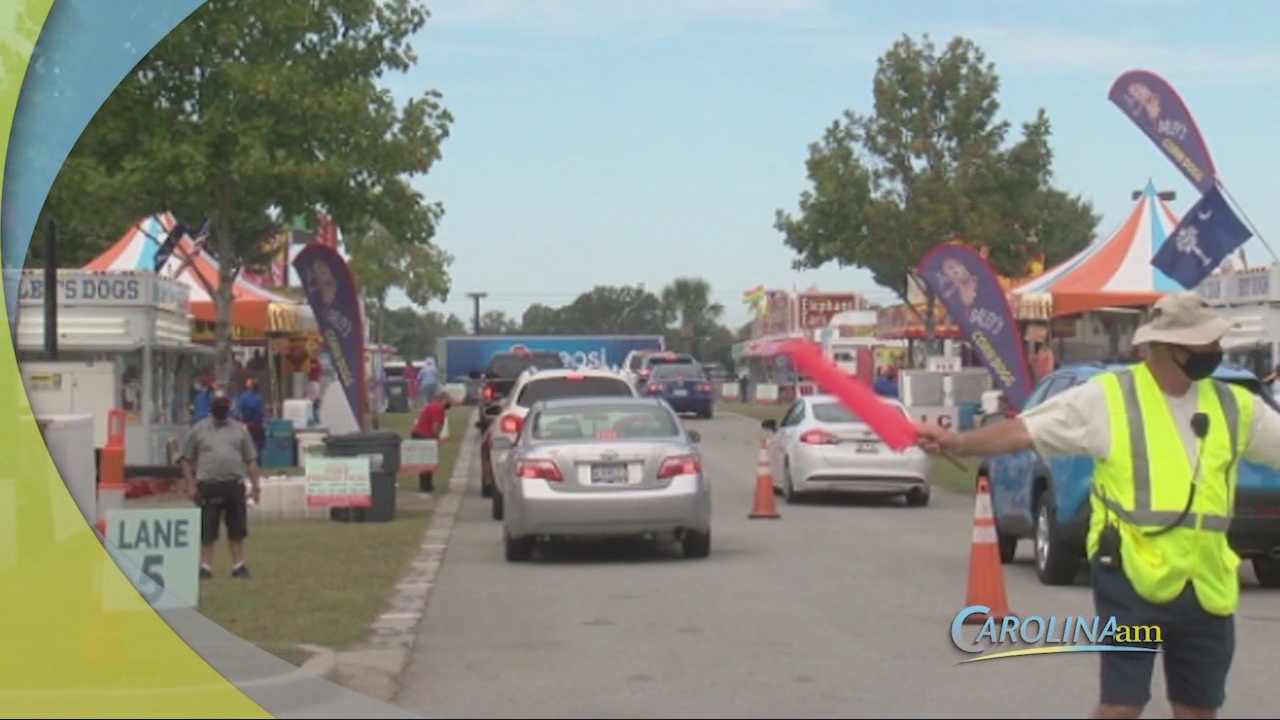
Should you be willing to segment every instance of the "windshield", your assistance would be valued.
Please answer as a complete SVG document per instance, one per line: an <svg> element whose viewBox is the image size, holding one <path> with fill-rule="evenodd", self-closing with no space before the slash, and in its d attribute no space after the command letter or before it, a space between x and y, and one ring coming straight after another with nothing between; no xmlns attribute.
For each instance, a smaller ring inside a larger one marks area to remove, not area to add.
<svg viewBox="0 0 1280 720"><path fill-rule="evenodd" d="M695 362L692 356L685 354L673 354L671 355L654 355L647 358L649 367L654 368L660 365L675 364L691 364Z"/></svg>
<svg viewBox="0 0 1280 720"><path fill-rule="evenodd" d="M864 423L862 419L842 404L835 402L826 402L822 403L815 403L812 407L814 418L820 422L827 423ZM895 404L891 406L898 411L906 414L902 407Z"/></svg>
<svg viewBox="0 0 1280 720"><path fill-rule="evenodd" d="M531 436L537 440L556 440L597 439L602 440L676 438L681 434L680 426L673 416L663 408L656 406L616 405L587 405L574 407L560 407L542 412L533 420L530 430Z"/></svg>
<svg viewBox="0 0 1280 720"><path fill-rule="evenodd" d="M558 353L535 353L527 355L506 354L495 356L491 359L487 374L493 377L504 378L515 378L530 367L545 369L563 368L563 361Z"/></svg>
<svg viewBox="0 0 1280 720"><path fill-rule="evenodd" d="M600 377L586 377L577 379L558 377L549 377L530 381L524 386L516 400L517 405L527 408L540 401L564 398L576 398L602 396L627 397L634 397L633 388L622 378Z"/></svg>
<svg viewBox="0 0 1280 720"><path fill-rule="evenodd" d="M702 368L696 365L686 364L664 364L656 366L653 370L652 375L652 379L681 378L699 380L705 379L705 374Z"/></svg>

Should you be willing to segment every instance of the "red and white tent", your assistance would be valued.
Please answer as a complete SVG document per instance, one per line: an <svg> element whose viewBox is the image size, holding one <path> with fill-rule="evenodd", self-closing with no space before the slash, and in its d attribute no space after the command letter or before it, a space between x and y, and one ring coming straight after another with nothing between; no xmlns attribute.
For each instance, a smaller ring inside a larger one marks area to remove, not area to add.
<svg viewBox="0 0 1280 720"><path fill-rule="evenodd" d="M314 316L307 305L265 289L243 278L236 278L233 288L232 324L265 333L291 333L316 331ZM85 266L85 270L153 270L157 252L177 222L171 213L165 212L144 219L135 224L117 243ZM219 266L216 260L199 249L190 237L183 237L158 274L164 277L176 279L190 288L191 314L197 320L212 323L217 321L216 306L207 288L218 286Z"/></svg>
<svg viewBox="0 0 1280 720"><path fill-rule="evenodd" d="M1075 256L1042 274L1013 288L1010 293L1021 316L1028 319L1069 316L1109 307L1130 307L1150 305L1164 294L1182 289L1178 283L1151 265L1151 260L1179 223L1180 217L1160 197L1150 181L1121 227L1110 235L1095 242Z"/></svg>

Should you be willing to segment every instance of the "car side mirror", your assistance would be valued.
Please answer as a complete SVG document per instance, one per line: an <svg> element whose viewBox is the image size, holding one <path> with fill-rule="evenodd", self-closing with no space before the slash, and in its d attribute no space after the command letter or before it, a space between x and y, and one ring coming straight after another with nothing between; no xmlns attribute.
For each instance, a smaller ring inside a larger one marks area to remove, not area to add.
<svg viewBox="0 0 1280 720"><path fill-rule="evenodd" d="M776 420L770 419L766 419L761 422L761 426L765 431L772 432L776 432L778 427Z"/></svg>
<svg viewBox="0 0 1280 720"><path fill-rule="evenodd" d="M700 443L702 438L700 432L693 430L688 430L687 434L689 438L692 443L696 444Z"/></svg>
<svg viewBox="0 0 1280 720"><path fill-rule="evenodd" d="M497 415L501 412L502 408L500 405L495 404L491 404L484 408L484 414L492 416L493 415Z"/></svg>
<svg viewBox="0 0 1280 720"><path fill-rule="evenodd" d="M491 450L508 451L514 447L513 441L507 437L494 437L491 442Z"/></svg>

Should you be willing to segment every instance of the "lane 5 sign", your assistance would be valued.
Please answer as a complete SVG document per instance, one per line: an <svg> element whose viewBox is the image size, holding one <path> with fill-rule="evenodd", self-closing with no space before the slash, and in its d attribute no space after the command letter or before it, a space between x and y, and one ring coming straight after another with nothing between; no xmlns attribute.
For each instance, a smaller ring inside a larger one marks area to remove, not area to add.
<svg viewBox="0 0 1280 720"><path fill-rule="evenodd" d="M156 509L115 509L107 513L107 538L124 560L121 569L145 600L156 609L198 606L199 580L200 509L195 508L160 508Z"/></svg>

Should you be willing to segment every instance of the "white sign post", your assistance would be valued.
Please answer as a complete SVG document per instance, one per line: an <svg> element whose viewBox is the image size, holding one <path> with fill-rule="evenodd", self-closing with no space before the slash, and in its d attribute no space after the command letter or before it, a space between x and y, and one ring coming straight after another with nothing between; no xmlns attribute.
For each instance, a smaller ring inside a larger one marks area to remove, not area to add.
<svg viewBox="0 0 1280 720"><path fill-rule="evenodd" d="M157 609L198 607L201 522L201 511L197 508L157 508L153 509L112 509L107 512L107 539L127 562L121 568L145 600Z"/></svg>

